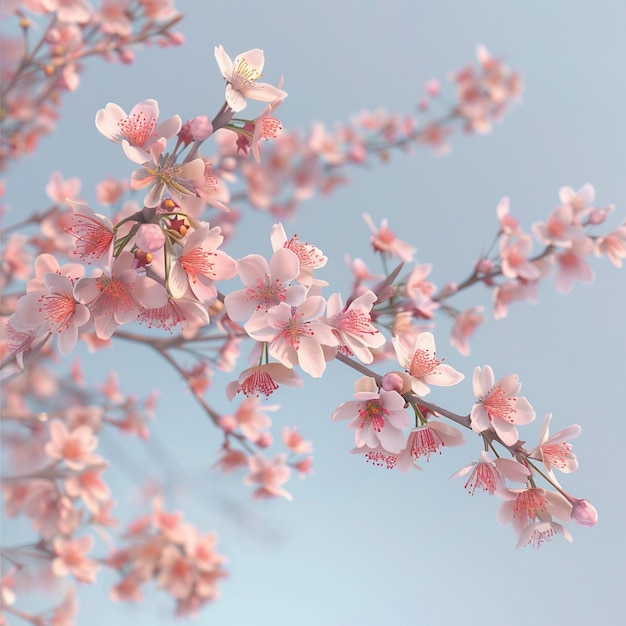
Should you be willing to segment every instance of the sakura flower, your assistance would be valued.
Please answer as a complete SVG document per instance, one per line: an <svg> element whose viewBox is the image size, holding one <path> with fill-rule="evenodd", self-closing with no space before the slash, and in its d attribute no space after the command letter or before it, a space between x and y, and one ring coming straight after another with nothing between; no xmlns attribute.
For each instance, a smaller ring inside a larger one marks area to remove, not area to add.
<svg viewBox="0 0 626 626"><path fill-rule="evenodd" d="M396 256L401 260L405 262L409 262L413 260L416 249L412 246L396 238L395 234L388 228L388 222L385 218L381 223L380 227L376 228L369 214L364 214L363 217L373 234L370 239L375 252L380 252L384 255Z"/></svg>
<svg viewBox="0 0 626 626"><path fill-rule="evenodd" d="M353 354L364 363L368 364L372 362L374 357L371 350L382 347L386 342L386 338L371 322L370 311L378 296L371 291L366 291L344 307L339 293L332 294L327 303L327 314L326 323L332 328L340 343L339 348L343 353Z"/></svg>
<svg viewBox="0 0 626 626"><path fill-rule="evenodd" d="M500 241L500 251L502 274L508 278L521 278L528 281L537 280L540 276L540 271L528 258L532 250L532 238L528 235L520 234L516 238L502 237Z"/></svg>
<svg viewBox="0 0 626 626"><path fill-rule="evenodd" d="M483 307L480 306L464 310L456 315L450 338L450 342L461 354L465 356L469 355L469 340L476 330L484 321Z"/></svg>
<svg viewBox="0 0 626 626"><path fill-rule="evenodd" d="M100 475L104 470L104 467L88 467L80 473L70 477L65 482L65 488L68 495L73 498L80 497L91 512L95 513L99 511L102 502L107 501L110 497L110 489L102 479Z"/></svg>
<svg viewBox="0 0 626 626"><path fill-rule="evenodd" d="M389 453L397 453L405 447L405 439L401 429L409 427L411 422L410 417L404 407L405 402L403 397L395 391L375 390L376 386L373 379L368 378L357 381L355 396L355 400L343 403L333 411L331 419L337 421L353 418L348 427L355 429L355 444L357 448L377 449L379 446Z"/></svg>
<svg viewBox="0 0 626 626"><path fill-rule="evenodd" d="M413 347L410 351L401 338L396 336L392 337L392 342L398 361L405 369L412 378L412 389L418 396L424 396L430 392L429 384L439 386L452 386L464 379L464 375L435 357L436 353L434 337L429 331L418 335Z"/></svg>
<svg viewBox="0 0 626 626"><path fill-rule="evenodd" d="M75 300L73 292L73 282L65 276L49 272L44 275L44 289L33 291L21 297L16 306L15 320L26 329L40 328L39 332L56 334L59 353L66 356L74 349L78 336L79 328L85 325L90 319L89 309Z"/></svg>
<svg viewBox="0 0 626 626"><path fill-rule="evenodd" d="M572 209L575 216L577 216L586 210L595 198L595 192L594 187L588 183L575 192L572 188L565 186L559 190L559 198L563 204L569 205Z"/></svg>
<svg viewBox="0 0 626 626"><path fill-rule="evenodd" d="M215 57L221 72L227 82L225 98L230 108L235 112L243 110L247 105L245 98L271 103L275 101L286 97L287 93L282 90L267 83L260 83L256 81L262 77L262 72L264 65L264 52L259 49L253 49L236 56L233 62L221 45L215 48Z"/></svg>
<svg viewBox="0 0 626 626"><path fill-rule="evenodd" d="M46 187L46 192L48 196L54 203L62 205L68 204L68 201L78 202L81 185L80 179L75 177L70 179L64 180L60 172L56 171L51 174L50 179Z"/></svg>
<svg viewBox="0 0 626 626"><path fill-rule="evenodd" d="M266 313L273 307L281 303L285 303L291 306L297 306L303 302L307 291L305 285L289 285L300 273L300 266L297 254L285 248L278 248L273 254L269 264L263 256L255 254L248 255L237 261L237 272L246 289L236 291L226 295L224 303L230 318L236 321L248 320L256 310Z"/></svg>
<svg viewBox="0 0 626 626"><path fill-rule="evenodd" d="M246 397L240 404L233 416L236 424L247 439L253 442L257 442L263 430L267 429L271 424L271 419L262 411L274 411L278 409L279 405L269 405L261 406L258 397Z"/></svg>
<svg viewBox="0 0 626 626"><path fill-rule="evenodd" d="M204 170L201 176L191 181L197 196L213 207L221 211L230 212L231 210L226 203L230 201L230 193L224 181L213 173L212 164L204 157L200 157L204 165Z"/></svg>
<svg viewBox="0 0 626 626"><path fill-rule="evenodd" d="M572 425L549 437L549 426L552 415L547 413L541 428L539 445L531 452L530 456L542 460L546 469L549 472L553 466L564 473L570 473L576 470L578 466L578 462L575 454L573 454L571 444L566 443L566 440L579 436L582 428L578 425Z"/></svg>
<svg viewBox="0 0 626 626"><path fill-rule="evenodd" d="M166 191L175 201L181 201L184 196L196 196L195 188L192 182L203 177L205 170L205 164L202 158L197 158L191 161L178 164L171 155L163 153L166 143L166 139L162 138L150 146L149 153L149 158L143 162L143 167L133 171L131 177L131 189L136 190L150 187L143 200L145 207L152 208L159 206Z"/></svg>
<svg viewBox="0 0 626 626"><path fill-rule="evenodd" d="M73 214L70 218L70 224L66 231L76 239L74 253L82 262L90 263L96 261L100 266L109 265L112 254L115 235L111 221L105 217L92 211L87 205L76 203L72 205Z"/></svg>
<svg viewBox="0 0 626 626"><path fill-rule="evenodd" d="M431 421L424 425L412 430L407 439L406 446L399 453L397 459L397 468L404 472L410 471L413 466L413 461L424 455L428 462L430 454L440 451L441 447L447 446L454 447L464 445L464 437L455 427L441 422Z"/></svg>
<svg viewBox="0 0 626 626"><path fill-rule="evenodd" d="M568 293L572 288L575 280L585 283L593 282L594 274L584 257L590 255L593 249L593 242L591 238L587 237L580 237L572 241L572 246L556 256L557 264L557 274L555 278L555 288L559 293L564 294Z"/></svg>
<svg viewBox="0 0 626 626"><path fill-rule="evenodd" d="M531 229L536 238L545 245L554 245L564 247L570 247L574 238L581 236L582 231L581 227L574 224L574 211L570 205L566 204L558 207L552 212L545 223L539 222L532 225Z"/></svg>
<svg viewBox="0 0 626 626"><path fill-rule="evenodd" d="M99 565L93 560L87 558L86 555L91 549L93 545L93 537L89 536L83 536L76 539L67 539L60 537L56 537L53 542L53 546L55 557L52 562L52 572L57 576L61 577L66 576L71 573L79 582L86 583L91 583L95 581L97 572Z"/></svg>
<svg viewBox="0 0 626 626"><path fill-rule="evenodd" d="M599 257L606 254L615 267L621 268L622 264L622 259L626 257L626 223L605 236L597 238L595 242L594 251L595 255Z"/></svg>
<svg viewBox="0 0 626 626"><path fill-rule="evenodd" d="M121 143L128 158L137 163L144 163L150 160L149 148L160 138L168 139L178 133L182 124L181 118L177 114L158 125L159 110L158 101L149 99L136 104L127 115L123 109L116 104L109 103L102 109L97 112L95 120L97 129L106 137L115 143Z"/></svg>
<svg viewBox="0 0 626 626"><path fill-rule="evenodd" d="M297 239L297 235L293 235L288 241L284 228L281 224L275 224L272 228L270 237L273 250L275 251L282 248L286 248L292 251L298 257L300 273L294 280L308 287L314 284L322 284L323 281L318 281L313 278L313 274L314 270L326 266L327 258L318 247L312 244L302 242Z"/></svg>
<svg viewBox="0 0 626 626"><path fill-rule="evenodd" d="M486 366L482 368L478 367L474 370L473 383L473 390L479 402L473 406L470 414L471 426L474 432L480 433L492 427L505 445L514 445L518 440L518 434L515 424L527 424L535 420L535 413L532 407L525 397L516 397L521 387L517 374L508 375L494 384L494 373L490 366Z"/></svg>
<svg viewBox="0 0 626 626"><path fill-rule="evenodd" d="M323 314L326 303L322 296L310 296L302 304L295 306L282 302L272 308L266 313L261 312L254 314L244 326L245 330L255 340L269 342L269 354L288 367L299 365L305 372L314 377L321 377L326 367L323 346L334 347L338 342L331 327L319 320Z"/></svg>
<svg viewBox="0 0 626 626"><path fill-rule="evenodd" d="M289 450L295 454L308 454L312 452L312 441L305 441L302 436L298 431L296 427L291 428L286 426L282 430L282 436L284 444L289 448Z"/></svg>
<svg viewBox="0 0 626 626"><path fill-rule="evenodd" d="M515 217L511 216L509 210L510 202L508 197L503 197L497 206L496 211L500 226L501 232L507 235L516 235L519 231L519 222Z"/></svg>
<svg viewBox="0 0 626 626"><path fill-rule="evenodd" d="M464 486L473 496L477 488L492 495L500 488L505 486L504 478L516 482L524 483L531 472L525 466L513 460L500 457L495 459L490 456L486 451L480 450L480 460L473 462L454 473L449 479L452 479L463 476L469 473L470 475Z"/></svg>
<svg viewBox="0 0 626 626"><path fill-rule="evenodd" d="M167 298L167 292L162 286L146 276L140 276L132 266L134 262L134 255L127 251L123 251L113 264L110 274L98 269L94 270L92 277L79 279L73 289L77 301L88 306L91 310L97 336L101 339L109 339L118 326L136 320L144 308L155 308L165 305Z"/></svg>
<svg viewBox="0 0 626 626"><path fill-rule="evenodd" d="M248 485L260 485L252 494L252 498L257 500L266 498L283 497L288 500L292 500L292 495L286 490L281 485L288 481L290 474L290 469L285 463L285 454L280 454L267 462L261 455L252 455L248 459L249 474L244 477L244 483Z"/></svg>
<svg viewBox="0 0 626 626"><path fill-rule="evenodd" d="M304 384L302 380L295 371L279 363L269 363L245 369L239 376L238 380L228 384L226 388L226 395L230 401L238 393L242 393L247 396L263 395L267 398L282 384L292 387L300 387Z"/></svg>
<svg viewBox="0 0 626 626"><path fill-rule="evenodd" d="M233 277L236 272L236 265L234 259L222 251L218 249L223 241L220 227L212 227L206 222L199 228L186 236L184 240L182 253L172 261L168 282L169 289L174 299L184 296L188 286L201 303L208 304L216 298L215 280L225 280Z"/></svg>
<svg viewBox="0 0 626 626"><path fill-rule="evenodd" d="M556 534L560 534L568 541L572 542L572 537L570 532L565 527L558 523L553 521L541 521L531 523L522 530L516 545L516 549L528 545L533 545L533 547L538 548L544 543L552 538Z"/></svg>
<svg viewBox="0 0 626 626"><path fill-rule="evenodd" d="M62 421L54 420L49 424L50 440L44 446L45 453L50 457L65 462L68 468L81 471L86 467L102 463L102 458L92 452L97 446L97 440L91 428L85 425L77 427L70 432Z"/></svg>

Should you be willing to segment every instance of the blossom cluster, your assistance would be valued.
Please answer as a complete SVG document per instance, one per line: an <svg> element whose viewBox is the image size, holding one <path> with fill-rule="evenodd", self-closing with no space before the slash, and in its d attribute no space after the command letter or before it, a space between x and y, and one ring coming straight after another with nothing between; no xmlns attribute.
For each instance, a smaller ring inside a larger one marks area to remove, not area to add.
<svg viewBox="0 0 626 626"><path fill-rule="evenodd" d="M459 311L452 302L456 295L479 284L493 290L494 317L503 318L513 300L535 300L538 284L556 268L555 289L564 293L593 277L587 258L605 256L618 268L626 256L626 225L597 234L613 207L595 208L593 187L560 189L558 207L525 234L504 198L497 207L498 229L490 252L480 255L466 279L437 287L430 279L432 265L415 261L416 247L396 237L386 219L378 227L366 213L372 251L382 258L383 275L374 275L360 258L349 261L354 281L346 295L334 290L321 276L329 260L318 245L288 234L281 222L268 229L270 251L234 258L225 251L229 237L235 233L241 201L284 217L317 191L329 192L344 179L340 169L377 155L385 161L390 150L424 144L443 154L453 121L469 132L487 132L521 92L519 76L479 47L479 69L469 67L452 75L457 100L450 113L421 127L415 118L368 112L332 133L318 124L306 138L283 130L275 112L287 97L282 78L274 84L263 82L264 52L256 47L231 58L220 45L213 54L225 80L224 103L212 120L202 114L184 122L177 114L162 120L157 100L147 99L127 110L110 102L95 114L95 125L102 135L119 146L134 168L128 180L103 179L95 191L99 204L113 210L94 211L80 196L80 181L53 174L46 190L53 205L39 220L36 235L10 234L1 256L3 289L2 366L8 373L2 410L10 429L11 469L20 473L2 478L6 514L27 516L40 539L33 544L53 575L93 583L102 564L116 569L122 577L111 593L114 600L140 600L143 585L152 580L176 599L178 615L190 614L217 597L225 559L215 551L215 535L201 533L155 499L152 512L129 525L124 547L112 550L106 559L93 558L94 528L115 526L110 490L101 476L109 463L97 448L99 432L105 427L147 438L152 402L122 395L114 378L107 381L97 402L86 393L74 393L42 365L55 354L70 355L81 341L94 352L121 338L150 346L176 370L223 438L214 467L225 473L240 471L253 499L293 498L285 485L294 473L302 478L312 472L312 443L302 436L299 425L283 426L280 439L285 449L265 457L275 443L269 414L279 406L262 404L283 386L298 388L305 384L300 373L321 379L332 360L360 372L353 397L332 411L332 421L348 421L354 432L354 452L377 466L408 472L435 454L464 443L463 428L481 438L480 458L454 474L469 475L465 487L502 498L497 520L513 526L520 545L540 545L556 533L571 539L564 522L593 526L598 516L590 502L571 496L558 482L554 470L569 474L579 466L569 441L581 431L577 424L549 435L551 415L546 416L536 447L526 450L518 431L536 418L515 373L497 380L490 366L475 367L472 381L475 400L465 416L425 399L433 389L458 385L465 376L437 354L434 331L438 313L454 318L449 342L462 354L469 354L469 339L485 317L481 305ZM127 34L113 9L129 9L123 1L104 3L111 11L79 15L83 2L27 2L35 14L74 9L73 17L57 17L79 32L84 24L114 37L121 55ZM222 399L211 387L215 371L234 372ZM431 80L419 109L426 114L441 91ZM265 103L257 117L243 117L250 99ZM214 138L218 153L210 158L200 152L204 142ZM155 20L173 18L166 1ZM26 556L9 550L14 564L21 567ZM234 409L218 409L222 400L238 401ZM234 194L235 173L246 190ZM5 151L8 159L21 154L23 148ZM533 236L544 248L532 255ZM75 392L81 372L72 371ZM10 594L12 572L3 584Z"/></svg>

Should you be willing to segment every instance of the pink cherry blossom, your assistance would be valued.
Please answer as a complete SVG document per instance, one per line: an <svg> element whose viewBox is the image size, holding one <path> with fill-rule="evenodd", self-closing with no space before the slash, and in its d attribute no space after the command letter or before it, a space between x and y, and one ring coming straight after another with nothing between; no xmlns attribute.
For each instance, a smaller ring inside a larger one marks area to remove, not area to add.
<svg viewBox="0 0 626 626"><path fill-rule="evenodd" d="M72 205L73 214L70 218L70 224L66 231L76 239L74 254L82 261L88 263L96 262L102 266L109 264L113 251L113 245L115 237L111 221L104 216L95 213L86 205L76 203Z"/></svg>
<svg viewBox="0 0 626 626"><path fill-rule="evenodd" d="M527 545L531 545L536 548L541 547L545 542L550 540L555 534L560 534L568 541L572 542L572 537L570 532L565 527L558 523L553 521L540 521L531 523L524 528L520 533L518 541L516 545L516 549Z"/></svg>
<svg viewBox="0 0 626 626"><path fill-rule="evenodd" d="M295 306L282 302L273 307L266 313L260 311L254 314L243 327L254 340L269 342L269 354L287 367L298 365L307 373L314 377L320 377L325 370L326 362L323 346L330 347L337 346L338 341L334 334L333 329L321 320L327 302L320 296L310 296L302 304Z"/></svg>
<svg viewBox="0 0 626 626"><path fill-rule="evenodd" d="M71 469L82 471L86 467L102 463L102 458L92 452L97 446L97 439L89 426L81 425L70 431L66 427L65 423L59 420L54 420L49 424L50 440L44 446L45 453L50 457L64 462Z"/></svg>
<svg viewBox="0 0 626 626"><path fill-rule="evenodd" d="M237 272L246 289L235 291L228 294L225 299L225 306L230 318L236 321L248 320L254 312L262 312L266 313L273 307L281 303L285 303L291 306L297 306L304 301L306 294L306 287L302 285L290 285L291 281L296 279L300 272L300 267L298 258L294 252L285 248L278 248L273 254L269 264L262 255L252 254L237 260Z"/></svg>
<svg viewBox="0 0 626 626"><path fill-rule="evenodd" d="M244 436L249 440L256 443L260 436L262 431L270 427L271 423L271 418L263 411L276 411L280 405L260 405L259 397L254 396L243 399L233 416L235 422L235 426L239 428Z"/></svg>
<svg viewBox="0 0 626 626"><path fill-rule="evenodd" d="M308 287L314 284L321 284L326 285L325 281L320 281L313 278L314 270L326 266L327 258L317 246L299 241L297 235L293 235L291 239L287 239L286 233L282 224L275 224L272 228L270 237L272 245L274 251L284 248L291 250L298 257L300 273L294 280Z"/></svg>
<svg viewBox="0 0 626 626"><path fill-rule="evenodd" d="M371 291L366 291L344 307L339 293L332 294L329 298L327 304L327 314L326 323L331 327L338 338L340 351L355 356L364 363L370 364L374 359L372 349L381 348L386 342L386 337L371 323L370 311L378 297Z"/></svg>
<svg viewBox="0 0 626 626"><path fill-rule="evenodd" d="M444 386L453 386L464 379L464 375L448 365L443 363L443 359L437 359L434 337L429 331L418 335L411 350L404 342L401 337L395 336L391 338L399 365L403 366L412 379L412 390L419 396L427 395L430 391L429 385Z"/></svg>
<svg viewBox="0 0 626 626"><path fill-rule="evenodd" d="M495 383L493 370L487 365L482 368L478 367L474 370L473 383L473 390L479 402L473 406L470 415L472 431L479 433L492 427L505 445L514 445L518 440L518 434L515 424L521 425L531 423L535 418L535 412L526 398L517 396L521 388L517 375L513 374L506 376Z"/></svg>
<svg viewBox="0 0 626 626"><path fill-rule="evenodd" d="M508 197L503 197L497 206L496 211L500 226L501 232L509 236L513 236L519 233L519 222L515 217L511 216L509 210L510 202Z"/></svg>
<svg viewBox="0 0 626 626"><path fill-rule="evenodd" d="M160 138L168 139L178 133L183 123L177 114L158 125L159 110L158 101L149 99L136 104L127 115L123 109L114 103L108 103L105 108L98 111L95 119L96 127L104 136L117 143L121 143L127 155L133 162L144 163L150 160L149 148Z"/></svg>
<svg viewBox="0 0 626 626"><path fill-rule="evenodd" d="M55 575L61 577L66 576L71 573L79 582L86 583L90 583L95 582L97 570L99 569L99 565L93 560L86 557L93 545L93 537L89 536L83 536L75 539L67 539L60 537L56 537L53 541L53 546L55 557L52 562L52 570Z"/></svg>
<svg viewBox="0 0 626 626"><path fill-rule="evenodd" d="M308 454L312 452L312 441L305 441L299 432L296 427L291 428L285 425L282 430L282 438L285 445L295 454Z"/></svg>
<svg viewBox="0 0 626 626"><path fill-rule="evenodd" d="M580 237L573 240L571 247L565 250L556 256L557 264L557 274L555 278L555 288L559 293L564 294L569 293L573 286L575 280L585 283L589 283L593 281L595 275L584 258L590 255L593 249L593 241L588 237Z"/></svg>
<svg viewBox="0 0 626 626"><path fill-rule="evenodd" d="M626 258L626 223L625 223L605 236L596 238L594 252L598 256L606 254L613 265L619 268L622 266L622 259Z"/></svg>
<svg viewBox="0 0 626 626"><path fill-rule="evenodd" d="M133 269L134 255L127 251L123 251L113 264L110 274L100 269L95 269L91 278L80 278L74 288L75 297L79 302L88 306L91 311L97 336L101 339L109 339L119 325L135 321L144 308L156 308L165 305L168 295L164 287L149 278L138 274L137 270Z"/></svg>
<svg viewBox="0 0 626 626"><path fill-rule="evenodd" d="M506 236L502 237L500 241L500 251L502 274L508 278L519 278L530 281L537 280L540 276L540 271L528 258L532 250L532 240L529 235L521 234L514 238L510 238Z"/></svg>
<svg viewBox="0 0 626 626"><path fill-rule="evenodd" d="M539 440L539 445L531 452L530 456L534 458L538 458L543 461L546 471L550 471L552 467L558 469L564 473L570 473L576 470L578 466L578 462L576 456L572 451L572 446L566 440L579 436L582 428L578 425L572 425L549 437L549 426L552 414L547 414L542 425Z"/></svg>
<svg viewBox="0 0 626 626"><path fill-rule="evenodd" d="M532 225L531 229L536 238L545 245L554 245L562 247L570 247L574 238L581 236L582 230L580 226L574 224L574 211L570 205L566 204L558 207L552 212L545 223L539 222Z"/></svg>
<svg viewBox="0 0 626 626"><path fill-rule="evenodd" d="M100 475L104 471L104 467L88 467L80 473L70 477L65 482L65 488L68 495L73 498L80 497L83 501L88 509L93 513L97 513L102 503L110 499L110 489L102 479Z"/></svg>
<svg viewBox="0 0 626 626"><path fill-rule="evenodd" d="M208 304L215 300L217 293L214 284L214 280L225 280L233 277L236 273L236 265L234 259L218 248L224 242L220 227L210 227L209 223L204 223L196 230L187 234L183 242L183 248L181 253L173 259L168 281L168 285L171 293L174 298L182 297L189 287L201 303Z"/></svg>
<svg viewBox="0 0 626 626"><path fill-rule="evenodd" d="M595 198L595 192L594 187L588 183L575 192L572 188L565 186L559 190L559 198L563 204L569 205L572 209L576 217L586 210Z"/></svg>
<svg viewBox="0 0 626 626"><path fill-rule="evenodd" d="M73 292L73 282L65 276L49 272L44 275L44 282L45 288L28 293L18 300L16 307L15 320L25 329L32 329L39 328L39 332L53 334L57 337L57 347L61 355L67 355L73 350L77 340L79 329L89 321L90 317L89 309L75 300Z"/></svg>
<svg viewBox="0 0 626 626"><path fill-rule="evenodd" d="M197 158L188 162L178 163L169 155L163 153L166 146L166 141L163 137L151 144L147 161L142 161L143 167L132 171L130 189L137 190L149 187L148 191L144 197L143 202L146 207L153 208L159 206L166 193L176 201L180 201L186 196L196 196L196 191L192 181L203 178L205 170L205 164L202 158Z"/></svg>
<svg viewBox="0 0 626 626"><path fill-rule="evenodd" d="M462 355L466 356L470 354L469 345L469 340L477 329L484 321L483 307L480 306L468 309L461 312L456 315L450 338L450 342Z"/></svg>
<svg viewBox="0 0 626 626"><path fill-rule="evenodd" d="M460 431L451 425L436 421L430 421L427 424L414 429L409 433L405 447L399 452L397 460L397 468L404 472L408 472L413 467L414 461L423 456L428 460L431 454L438 452L441 453L440 448L445 446L454 447L463 445L465 442L464 438Z"/></svg>
<svg viewBox="0 0 626 626"><path fill-rule="evenodd" d="M331 419L336 421L352 419L348 427L355 429L355 444L357 448L377 449L380 445L387 453L397 453L405 447L406 441L401 429L409 427L411 422L410 417L404 408L405 400L401 395L394 391L374 391L375 385L373 379L366 378L358 380L355 386L357 390L354 395L355 400L343 403L333 411Z"/></svg>
<svg viewBox="0 0 626 626"><path fill-rule="evenodd" d="M407 296L411 299L417 313L421 316L428 319L432 318L435 310L439 308L440 304L431 299L436 289L435 285L426 279L432 269L432 265L428 264L422 264L416 265L407 279L405 288Z"/></svg>
<svg viewBox="0 0 626 626"><path fill-rule="evenodd" d="M243 110L247 105L245 98L271 103L275 101L286 97L287 93L282 90L267 83L256 82L262 75L264 64L264 55L261 49L253 49L240 54L232 61L222 46L215 47L215 57L221 72L227 82L226 91L226 100L230 108L235 112Z"/></svg>
<svg viewBox="0 0 626 626"><path fill-rule="evenodd" d="M51 174L50 179L46 187L46 192L49 198L55 203L61 205L65 205L69 203L68 201L79 202L79 195L81 187L81 183L80 179L75 177L70 179L64 180L60 172L56 171Z"/></svg>
<svg viewBox="0 0 626 626"><path fill-rule="evenodd" d="M411 262L416 251L414 247L407 243L398 239L388 226L388 222L385 218L378 229L375 225L369 214L364 214L363 217L373 234L370 239L375 252L380 252L384 255L396 256L401 260L405 262Z"/></svg>
<svg viewBox="0 0 626 626"><path fill-rule="evenodd" d="M277 497L282 497L288 500L292 500L292 495L281 486L288 481L290 474L290 469L285 463L285 454L279 454L267 462L261 455L252 455L248 459L249 474L244 477L244 483L248 485L260 485L252 494L252 498L257 500L261 499Z"/></svg>
<svg viewBox="0 0 626 626"><path fill-rule="evenodd" d="M473 496L477 488L492 495L499 489L505 486L504 479L524 483L530 474L528 468L513 460L500 457L494 459L486 451L480 450L480 459L462 468L453 474L450 479L460 477L469 473L470 475L464 486Z"/></svg>
<svg viewBox="0 0 626 626"><path fill-rule="evenodd" d="M266 398L279 388L279 384L283 384L292 387L302 387L303 381L294 370L285 366L280 363L270 363L252 367L245 370L240 374L238 380L228 384L226 390L226 395L230 401L238 393L242 393L247 396L264 395Z"/></svg>

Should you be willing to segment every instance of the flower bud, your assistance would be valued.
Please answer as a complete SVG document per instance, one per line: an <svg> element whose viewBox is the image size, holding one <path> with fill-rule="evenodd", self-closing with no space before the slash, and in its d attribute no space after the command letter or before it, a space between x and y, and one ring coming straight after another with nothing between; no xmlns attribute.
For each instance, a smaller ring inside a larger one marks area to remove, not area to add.
<svg viewBox="0 0 626 626"><path fill-rule="evenodd" d="M598 519L598 513L594 506L586 499L574 500L571 516L573 520L582 526L591 527L597 523Z"/></svg>
<svg viewBox="0 0 626 626"><path fill-rule="evenodd" d="M411 377L404 372L392 371L383 376L381 384L382 388L386 391L395 391L401 394L406 393L411 390Z"/></svg>
<svg viewBox="0 0 626 626"><path fill-rule="evenodd" d="M271 446L273 442L273 438L269 432L265 432L260 435L256 441L256 445L262 448L267 448Z"/></svg>

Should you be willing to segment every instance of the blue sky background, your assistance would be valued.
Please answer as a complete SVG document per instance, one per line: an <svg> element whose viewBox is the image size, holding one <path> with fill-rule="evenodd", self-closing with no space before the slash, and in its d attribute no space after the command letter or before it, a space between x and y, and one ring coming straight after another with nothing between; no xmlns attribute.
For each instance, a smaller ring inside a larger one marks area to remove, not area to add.
<svg viewBox="0 0 626 626"><path fill-rule="evenodd" d="M470 357L461 357L448 345L449 323L441 319L436 332L439 354L467 376L454 390L434 390L429 398L463 414L472 406L471 372L476 365L491 364L498 378L515 371L539 419L521 432L530 443L536 440L543 415L553 412L553 431L577 422L584 431L573 447L582 467L561 482L572 494L592 500L601 514L595 529L572 526L573 544L557 538L540 549L514 550L514 533L494 520L500 500L464 492L462 480L451 482L447 477L478 455L478 439L422 464L426 471L407 475L376 468L349 454L354 435L344 423L330 424L330 413L339 403L351 399L354 374L333 362L321 382L306 378L304 390L281 390L275 434L283 424L296 425L315 445L314 474L302 482L295 478L288 486L295 500L253 504L239 478L225 478L210 470L220 440L175 374L146 350L123 343L97 355L81 354L89 378L97 383L111 367L121 370L123 390L144 393L155 386L162 389L152 440L146 448L104 437L102 446L120 461L104 475L115 489L119 516L132 519L140 485L152 475L168 483L168 508L185 510L188 520L220 534L219 550L228 556L231 578L222 585L223 597L200 614L194 623L220 625L368 626L387 622L399 626L489 626L617 624L625 581L624 496L621 461L626 430L623 419L626 291L626 277L605 259L592 260L597 280L560 297L549 281L539 289L540 305L514 304L507 319L487 322L472 340ZM254 47L265 49L265 79L273 83L283 73L289 96L279 113L285 128L308 127L315 119L330 125L366 108L410 112L422 95L422 83L473 62L476 44L482 43L522 73L525 85L522 103L489 135L452 139L453 154L440 159L423 150L412 157L396 152L388 165L350 173L352 182L327 198L316 198L302 206L297 224L285 227L321 247L330 259L322 274L334 290L346 291L350 278L342 257L347 251L375 268L362 213L390 220L391 227L418 248L418 260L435 264L431 279L438 285L463 278L497 229L495 208L504 194L526 230L557 206L560 186L595 185L597 206L617 205L608 225L617 227L626 212L624 121L626 40L623 35L626 11L622 2L399 1L244 2L233 4L180 1L186 45L178 49L142 51L131 67L92 62L77 93L67 97L57 134L44 140L37 154L11 170L6 198L16 216L48 206L44 190L52 169L83 180L82 196L95 207L93 185L107 175L129 176L134 166L94 128L94 113L111 100L127 110L144 98L158 99L162 116L213 115L223 103L223 81L213 58L213 46L222 44L231 56ZM150 626L173 622L170 597L154 593L140 606L111 605L107 589L116 579L103 571L102 585L82 590L79 625L121 623ZM235 257L251 252L268 253L271 216L254 213L228 251ZM490 293L478 288L460 302L490 305ZM231 410L217 383L207 398L223 411Z"/></svg>

